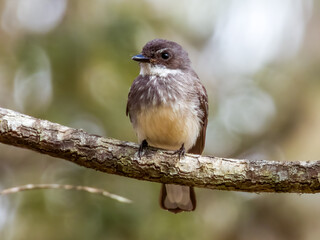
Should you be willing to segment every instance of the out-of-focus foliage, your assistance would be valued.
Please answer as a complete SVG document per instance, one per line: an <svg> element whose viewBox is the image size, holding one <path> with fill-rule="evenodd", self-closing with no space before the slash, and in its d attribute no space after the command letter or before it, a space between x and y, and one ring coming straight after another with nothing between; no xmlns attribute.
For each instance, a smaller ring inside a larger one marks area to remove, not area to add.
<svg viewBox="0 0 320 240"><path fill-rule="evenodd" d="M131 61L131 56L138 53L146 42L155 38L164 38L179 42L189 53L196 71L207 88L210 100L210 114L205 153L218 156L286 161L295 160L318 160L320 156L320 44L320 7L318 1L306 0L264 0L164 1L146 0L142 1L16 0L1 0L0 8L0 106L69 126L80 128L92 133L129 141L137 141L128 119L125 115L127 95L130 85L139 72L138 65ZM65 161L9 146L0 145L0 187L4 188L31 183L53 183L85 185L102 188L133 200L129 205L89 194L69 191L49 190L20 193L0 198L0 239L53 239L228 239L232 240L277 239L319 239L320 209L320 195L268 194L250 194L197 189L198 207L195 212L175 215L161 210L158 205L159 184L140 181L101 173L79 167Z"/></svg>

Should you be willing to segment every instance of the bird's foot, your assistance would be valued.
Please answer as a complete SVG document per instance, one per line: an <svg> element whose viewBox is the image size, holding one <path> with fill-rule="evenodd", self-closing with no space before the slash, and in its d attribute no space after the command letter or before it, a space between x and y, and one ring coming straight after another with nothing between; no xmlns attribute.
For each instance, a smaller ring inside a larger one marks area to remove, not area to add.
<svg viewBox="0 0 320 240"><path fill-rule="evenodd" d="M141 159L142 154L143 156L143 152L148 146L148 142L145 140L143 140L139 147L138 154L139 159Z"/></svg>
<svg viewBox="0 0 320 240"><path fill-rule="evenodd" d="M179 150L178 150L174 152L174 154L178 154L179 160L180 160L182 159L180 158L185 156L185 148L183 143L181 147Z"/></svg>

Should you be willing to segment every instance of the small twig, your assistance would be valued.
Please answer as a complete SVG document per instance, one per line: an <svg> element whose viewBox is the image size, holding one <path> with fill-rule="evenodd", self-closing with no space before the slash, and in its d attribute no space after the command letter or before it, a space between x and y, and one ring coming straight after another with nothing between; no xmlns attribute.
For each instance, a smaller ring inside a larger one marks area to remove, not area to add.
<svg viewBox="0 0 320 240"><path fill-rule="evenodd" d="M0 195L5 195L19 192L28 190L45 189L55 189L74 190L83 191L108 197L123 203L131 203L132 201L128 199L118 195L110 193L104 190L86 186L63 185L58 184L26 184L28 185L19 186L2 190L1 192L0 190Z"/></svg>

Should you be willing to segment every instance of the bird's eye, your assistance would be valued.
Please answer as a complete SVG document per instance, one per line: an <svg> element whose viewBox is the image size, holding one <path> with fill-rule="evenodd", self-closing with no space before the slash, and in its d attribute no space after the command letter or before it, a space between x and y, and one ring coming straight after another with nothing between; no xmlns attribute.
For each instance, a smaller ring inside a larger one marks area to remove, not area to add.
<svg viewBox="0 0 320 240"><path fill-rule="evenodd" d="M161 58L165 60L169 59L170 58L170 54L168 52L164 52L161 54Z"/></svg>

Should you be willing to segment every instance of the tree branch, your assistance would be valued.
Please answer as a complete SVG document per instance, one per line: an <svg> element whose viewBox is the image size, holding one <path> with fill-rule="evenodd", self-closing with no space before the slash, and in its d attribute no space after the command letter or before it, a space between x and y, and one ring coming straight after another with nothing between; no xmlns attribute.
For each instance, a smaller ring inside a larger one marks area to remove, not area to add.
<svg viewBox="0 0 320 240"><path fill-rule="evenodd" d="M0 142L33 150L38 152L67 160L82 166L104 172L148 181L164 183L172 183L214 189L253 192L280 192L303 193L313 193L320 192L320 161L312 162L281 162L261 160L253 161L242 159L232 159L213 157L207 157L188 154L179 161L173 152L149 148L140 160L137 155L138 145L131 143L89 134L80 129L74 129L44 120L38 119L6 109L0 108Z"/></svg>

